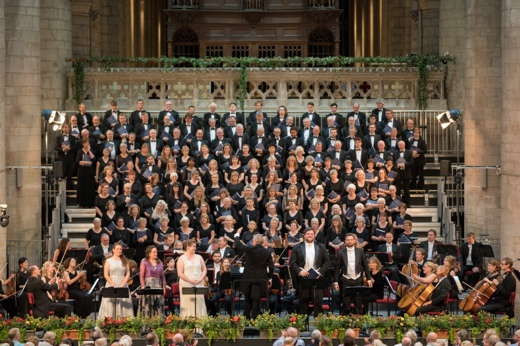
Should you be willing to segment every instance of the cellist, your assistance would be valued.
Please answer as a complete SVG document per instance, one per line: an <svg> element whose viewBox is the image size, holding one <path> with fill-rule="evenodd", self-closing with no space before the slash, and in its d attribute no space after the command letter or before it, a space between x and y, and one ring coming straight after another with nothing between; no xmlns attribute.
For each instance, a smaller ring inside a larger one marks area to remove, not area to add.
<svg viewBox="0 0 520 346"><path fill-rule="evenodd" d="M443 265L437 267L436 274L437 278L435 287L429 299L422 306L417 309L417 314L420 314L430 312L442 311L446 309L445 300L449 294L451 289L451 285L449 280L447 278L448 272L448 268Z"/></svg>
<svg viewBox="0 0 520 346"><path fill-rule="evenodd" d="M512 258L506 257L502 259L500 265L502 273L501 277L502 279L500 282L500 277L496 277L491 280L487 278L483 280L491 281L498 287L485 305L480 309L492 313L500 311L506 311L509 317L513 317L513 304L510 304L510 298L512 293L516 291L516 281L513 272L512 274L513 266Z"/></svg>

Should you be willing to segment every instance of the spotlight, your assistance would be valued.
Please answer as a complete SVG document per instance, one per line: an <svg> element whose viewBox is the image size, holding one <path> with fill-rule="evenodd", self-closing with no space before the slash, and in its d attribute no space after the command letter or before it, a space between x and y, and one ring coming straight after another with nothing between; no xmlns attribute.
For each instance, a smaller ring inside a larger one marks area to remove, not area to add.
<svg viewBox="0 0 520 346"><path fill-rule="evenodd" d="M7 204L0 204L0 226L3 227L7 227L9 223L9 219L10 217L7 211Z"/></svg>
<svg viewBox="0 0 520 346"><path fill-rule="evenodd" d="M445 112L438 114L436 117L443 130L447 128L452 124L457 122L457 120L462 116L461 111L457 109L452 109L454 110L449 110Z"/></svg>
<svg viewBox="0 0 520 346"><path fill-rule="evenodd" d="M46 119L51 130L55 132L61 130L62 127L65 122L66 116L65 112L61 112L53 110L46 109L41 112L42 117Z"/></svg>

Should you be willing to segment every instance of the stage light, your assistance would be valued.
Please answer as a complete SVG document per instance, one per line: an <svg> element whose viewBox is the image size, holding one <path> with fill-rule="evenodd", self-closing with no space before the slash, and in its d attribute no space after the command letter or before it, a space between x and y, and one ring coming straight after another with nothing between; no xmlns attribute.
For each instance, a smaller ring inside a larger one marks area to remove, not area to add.
<svg viewBox="0 0 520 346"><path fill-rule="evenodd" d="M440 125L443 130L447 128L452 124L457 122L457 120L462 116L461 111L457 109L452 109L454 110L449 110L445 112L438 114L436 117Z"/></svg>

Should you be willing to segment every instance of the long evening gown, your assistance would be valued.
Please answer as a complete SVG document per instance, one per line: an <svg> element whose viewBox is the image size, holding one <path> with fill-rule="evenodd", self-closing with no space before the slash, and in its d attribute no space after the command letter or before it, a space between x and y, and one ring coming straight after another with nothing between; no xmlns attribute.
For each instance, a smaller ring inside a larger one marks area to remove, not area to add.
<svg viewBox="0 0 520 346"><path fill-rule="evenodd" d="M116 299L115 312L114 309L114 299L110 298L102 298L98 318L99 320L103 320L107 317L115 317L120 318L129 317L133 317L133 307L132 300L129 296L129 298ZM122 263L121 260L111 257L106 260L105 265L109 265L109 273L112 280L117 287L124 279L127 269ZM104 287L113 287L107 283Z"/></svg>
<svg viewBox="0 0 520 346"><path fill-rule="evenodd" d="M179 278L180 298L180 317L202 317L207 316L207 313L204 295L197 294L197 296L183 294L183 288L188 287L193 287L195 286ZM184 267L184 274L189 278L194 280L199 279L202 273L202 265L203 261L202 256L196 255L190 260L184 255L179 258L179 260L183 261ZM196 287L202 287L204 286L198 285Z"/></svg>

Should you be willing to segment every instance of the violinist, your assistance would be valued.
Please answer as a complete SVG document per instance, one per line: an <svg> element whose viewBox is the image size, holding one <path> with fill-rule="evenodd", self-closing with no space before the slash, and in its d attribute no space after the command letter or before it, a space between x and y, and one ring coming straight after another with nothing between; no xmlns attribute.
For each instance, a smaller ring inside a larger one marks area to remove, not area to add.
<svg viewBox="0 0 520 346"><path fill-rule="evenodd" d="M462 285L459 278L460 272L460 266L455 257L451 255L447 255L443 261L443 265L447 268L448 274L448 278L452 287L452 291L451 294L453 297L457 297L459 293L462 293L463 289Z"/></svg>
<svg viewBox="0 0 520 346"><path fill-rule="evenodd" d="M438 246L440 242L436 240L437 234L438 233L434 230L429 230L427 234L427 240L421 243L421 248L423 248L426 252L426 260L428 261L432 261L436 262L438 258Z"/></svg>
<svg viewBox="0 0 520 346"><path fill-rule="evenodd" d="M174 284L178 282L178 275L177 275L175 259L173 257L169 257L165 259L166 266L165 271L166 272L164 272L167 285L171 287Z"/></svg>
<svg viewBox="0 0 520 346"><path fill-rule="evenodd" d="M491 296L486 305L481 308L481 310L492 313L500 311L506 311L509 316L513 318L513 304L510 304L510 300L512 293L516 291L516 280L513 273L513 263L512 258L506 257L502 259L500 264L502 275L492 279L484 278L489 282L493 282L497 288L493 295Z"/></svg>
<svg viewBox="0 0 520 346"><path fill-rule="evenodd" d="M417 313L420 314L430 312L436 312L445 310L447 307L445 303L446 298L449 296L451 290L451 286L450 282L447 278L448 274L448 268L443 265L438 267L437 266L436 274L437 278L436 280L435 287L428 300L422 304L422 306L417 309Z"/></svg>
<svg viewBox="0 0 520 346"><path fill-rule="evenodd" d="M218 294L218 300L222 299L225 307L225 311L232 317L232 305L233 297L231 267L231 260L228 258L224 258L222 262L221 270L217 274L217 280Z"/></svg>
<svg viewBox="0 0 520 346"><path fill-rule="evenodd" d="M29 262L26 257L22 257L18 259L18 270L16 274L16 291L19 292L19 295L16 295L17 299L16 303L17 305L18 314L22 317L26 315L27 311L27 300L24 289L28 278L28 274Z"/></svg>
<svg viewBox="0 0 520 346"><path fill-rule="evenodd" d="M436 270L437 272L438 266L434 263L428 260L423 266L423 271L424 277L422 277L416 274L412 274L412 278L416 281L422 284L429 284L433 282L437 279Z"/></svg>
<svg viewBox="0 0 520 346"><path fill-rule="evenodd" d="M54 251L52 261L54 263L63 263L64 258L66 254L70 249L70 240L67 238L63 238L59 240L58 248Z"/></svg>
<svg viewBox="0 0 520 346"><path fill-rule="evenodd" d="M218 274L220 273L222 266L222 257L220 251L215 251L211 256L211 260L207 267L209 288L210 291L208 295L208 299L206 303L208 310L210 315L215 316L218 312L218 299L220 298L220 294L218 284Z"/></svg>
<svg viewBox="0 0 520 346"><path fill-rule="evenodd" d="M417 265L418 266L419 276L423 277L424 276L425 276L423 268L426 262L426 258L425 260L426 255L426 251L422 248L418 248L415 252L415 261L414 261Z"/></svg>
<svg viewBox="0 0 520 346"><path fill-rule="evenodd" d="M373 283L368 295L364 296L364 304L365 310L368 305L368 303L384 298L384 289L387 284L385 276L383 272L382 264L377 257L373 256L367 260L368 268L370 272L372 277Z"/></svg>
<svg viewBox="0 0 520 346"><path fill-rule="evenodd" d="M65 270L63 273L63 278L67 287L67 290L70 298L74 299L74 313L82 318L86 318L91 312L92 299L87 292L81 289L81 281L86 279L86 271L78 271L76 267L77 263L75 258L70 257L65 260L64 264Z"/></svg>
<svg viewBox="0 0 520 346"><path fill-rule="evenodd" d="M7 318L8 314L13 317L16 313L15 299L16 289L15 274L11 274L7 279L3 280L0 279L0 314L3 318Z"/></svg>
<svg viewBox="0 0 520 346"><path fill-rule="evenodd" d="M29 277L27 281L26 290L27 293L32 293L34 297L34 305L31 307L34 317L46 318L49 314L49 311L54 311L54 314L59 317L63 317L72 313L72 307L69 305L64 303L52 302L46 293L57 288L56 285L57 278L55 277L48 283L44 283L41 278L41 272L38 266L33 265L28 270Z"/></svg>

